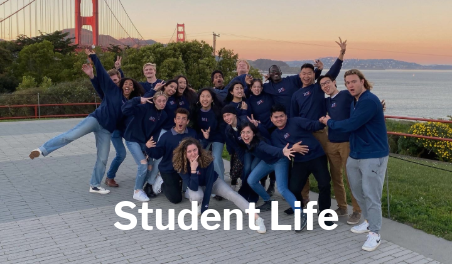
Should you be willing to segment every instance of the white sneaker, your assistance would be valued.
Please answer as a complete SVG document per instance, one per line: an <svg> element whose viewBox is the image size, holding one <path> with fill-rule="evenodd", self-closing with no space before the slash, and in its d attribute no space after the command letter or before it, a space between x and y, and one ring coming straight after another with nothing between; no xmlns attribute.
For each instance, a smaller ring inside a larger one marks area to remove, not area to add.
<svg viewBox="0 0 452 264"><path fill-rule="evenodd" d="M90 187L90 188L89 192L94 193L105 194L107 194L111 191L109 190L108 190L102 187Z"/></svg>
<svg viewBox="0 0 452 264"><path fill-rule="evenodd" d="M190 198L187 190L184 192L184 195L187 200L188 199Z"/></svg>
<svg viewBox="0 0 452 264"><path fill-rule="evenodd" d="M235 185L231 185L232 190L235 190L233 191L238 192L240 188L240 186L238 183Z"/></svg>
<svg viewBox="0 0 452 264"><path fill-rule="evenodd" d="M381 237L380 235L373 232L369 232L368 236L367 234L367 239L363 246L362 247L363 250L368 251L374 251L380 245L381 241Z"/></svg>
<svg viewBox="0 0 452 264"><path fill-rule="evenodd" d="M161 193L161 186L163 182L163 180L161 176L159 175L161 174L157 175L155 182L152 186L153 190L156 195L160 193Z"/></svg>
<svg viewBox="0 0 452 264"><path fill-rule="evenodd" d="M40 149L38 148L36 149L31 151L31 153L29 155L30 159L34 160L32 159L39 157L42 153Z"/></svg>
<svg viewBox="0 0 452 264"><path fill-rule="evenodd" d="M143 190L138 190L138 192L134 191L133 199L143 202L146 202L150 200L146 194L145 194Z"/></svg>
<svg viewBox="0 0 452 264"><path fill-rule="evenodd" d="M351 232L361 234L361 233L365 233L369 232L369 224L366 219L364 222L359 225L355 226L351 228Z"/></svg>
<svg viewBox="0 0 452 264"><path fill-rule="evenodd" d="M266 233L266 229L263 218L259 217L256 221L255 224L260 227L259 228L257 231L258 233L262 234Z"/></svg>

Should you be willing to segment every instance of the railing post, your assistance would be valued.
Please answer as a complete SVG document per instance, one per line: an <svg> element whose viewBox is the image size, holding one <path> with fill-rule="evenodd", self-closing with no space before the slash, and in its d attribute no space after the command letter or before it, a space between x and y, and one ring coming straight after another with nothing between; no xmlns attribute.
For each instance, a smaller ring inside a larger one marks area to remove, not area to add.
<svg viewBox="0 0 452 264"><path fill-rule="evenodd" d="M38 110L39 120L40 118L40 95L38 92L37 96L38 94Z"/></svg>

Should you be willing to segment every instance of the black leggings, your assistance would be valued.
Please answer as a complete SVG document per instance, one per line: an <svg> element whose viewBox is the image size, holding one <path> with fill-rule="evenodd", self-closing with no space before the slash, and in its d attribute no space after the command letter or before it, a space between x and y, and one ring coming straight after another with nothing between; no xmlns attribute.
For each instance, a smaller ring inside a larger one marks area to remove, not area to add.
<svg viewBox="0 0 452 264"><path fill-rule="evenodd" d="M164 181L162 185L162 191L168 200L172 203L176 204L181 202L182 200L182 192L181 194L182 187L181 182L181 178L178 173L175 172L171 173L160 172L163 180Z"/></svg>
<svg viewBox="0 0 452 264"><path fill-rule="evenodd" d="M318 183L319 193L318 203L319 213L325 209L330 209L331 205L331 196L330 174L328 170L327 159L326 155L308 161L302 162L294 162L293 165L289 182L289 189L295 196L298 201L303 201L302 197L301 192L308 178L311 173L313 174Z"/></svg>

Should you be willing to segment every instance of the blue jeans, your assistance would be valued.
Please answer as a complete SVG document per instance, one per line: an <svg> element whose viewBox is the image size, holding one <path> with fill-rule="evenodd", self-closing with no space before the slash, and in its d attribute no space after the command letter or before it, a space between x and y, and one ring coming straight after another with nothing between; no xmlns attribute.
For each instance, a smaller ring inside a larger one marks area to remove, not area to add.
<svg viewBox="0 0 452 264"><path fill-rule="evenodd" d="M244 161L243 168L244 172L243 175L244 179L247 179L252 170L258 165L261 160L250 153L248 152L246 152L244 156Z"/></svg>
<svg viewBox="0 0 452 264"><path fill-rule="evenodd" d="M224 173L225 169L224 168L224 164L222 156L224 145L224 143L216 142L207 142L205 149L209 149L209 148L212 144L212 154L214 158L214 170L223 181L224 179Z"/></svg>
<svg viewBox="0 0 452 264"><path fill-rule="evenodd" d="M152 170L150 172L148 177L147 178L147 182L151 185L155 184L154 183L159 170L158 169L159 163L161 162L162 158L155 160L154 161L154 162ZM157 141L155 142L159 142L158 141L161 137L167 130L163 129L161 129L161 131ZM171 133L171 131L167 132L169 133Z"/></svg>
<svg viewBox="0 0 452 264"><path fill-rule="evenodd" d="M41 150L43 156L47 156L54 151L89 133L93 132L95 136L97 152L97 157L90 183L91 187L96 187L100 186L104 173L105 175L106 166L110 149L110 145L111 133L100 125L96 118L89 116L84 119L72 129L51 139L38 148Z"/></svg>
<svg viewBox="0 0 452 264"><path fill-rule="evenodd" d="M247 180L252 189L263 198L264 201L269 201L270 197L267 193L264 187L260 184L260 180L271 172L275 170L276 178L276 182L278 190L293 209L295 210L295 203L296 199L293 193L289 191L288 186L288 180L289 164L290 160L284 157L272 164L268 164L261 160L257 166L253 169Z"/></svg>
<svg viewBox="0 0 452 264"><path fill-rule="evenodd" d="M132 155L138 167L136 177L134 190L142 190L145 182L146 182L148 172L151 173L148 170L148 165L153 165L154 162L153 159L146 160L146 157L144 153L146 147L145 144L141 144L136 142L125 141L125 143L127 147Z"/></svg>
<svg viewBox="0 0 452 264"><path fill-rule="evenodd" d="M116 155L112 162L110 166L110 168L107 173L107 177L110 179L114 179L118 170L119 167L122 163L126 157L126 151L121 134L121 131L117 130L116 130L112 133L111 140L111 141L116 151Z"/></svg>

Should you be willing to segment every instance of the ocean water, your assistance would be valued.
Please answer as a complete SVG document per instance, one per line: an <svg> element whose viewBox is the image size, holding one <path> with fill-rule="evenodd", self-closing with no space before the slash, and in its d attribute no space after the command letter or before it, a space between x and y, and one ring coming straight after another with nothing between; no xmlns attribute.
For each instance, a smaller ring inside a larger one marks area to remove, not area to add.
<svg viewBox="0 0 452 264"><path fill-rule="evenodd" d="M452 71L433 71L411 70L365 70L362 71L367 79L373 83L373 87L372 92L378 96L380 100L384 99L386 102L386 115L429 118L447 118L448 114L452 116ZM343 75L345 71L341 71L337 79L338 90L345 90ZM326 74L325 70L321 73Z"/></svg>

